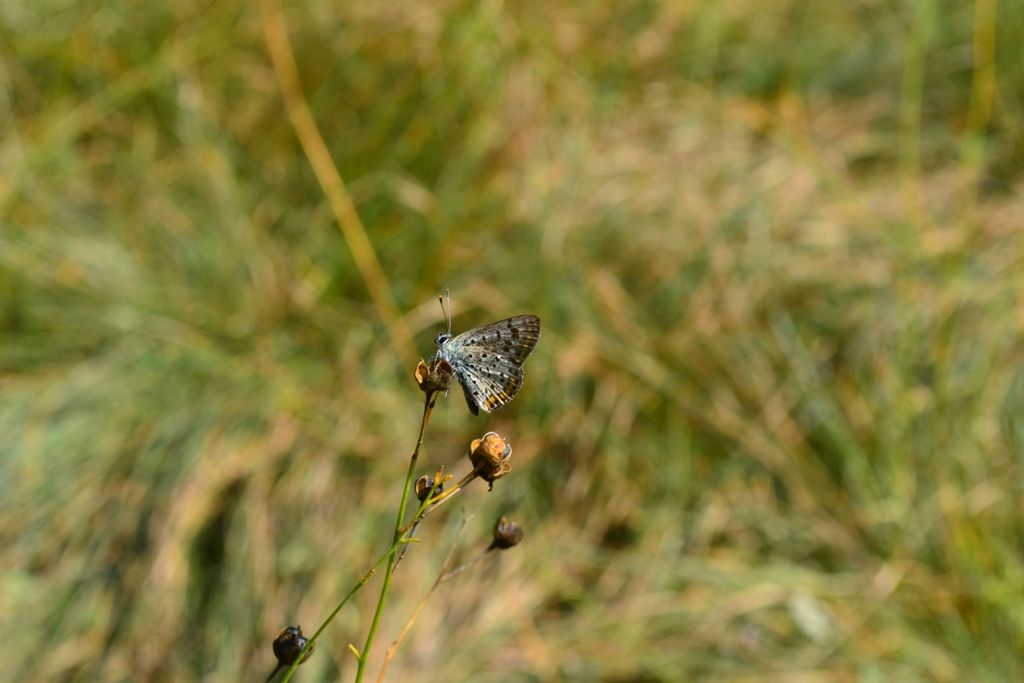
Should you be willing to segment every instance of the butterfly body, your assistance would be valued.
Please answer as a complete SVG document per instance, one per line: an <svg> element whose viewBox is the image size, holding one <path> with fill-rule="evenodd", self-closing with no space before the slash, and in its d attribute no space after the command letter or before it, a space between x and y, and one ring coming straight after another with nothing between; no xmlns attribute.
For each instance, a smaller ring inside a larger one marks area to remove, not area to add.
<svg viewBox="0 0 1024 683"><path fill-rule="evenodd" d="M467 331L453 337L450 332L439 334L435 341L438 348L436 358L444 360L452 367L462 387L470 410L475 416L481 410L490 414L512 400L521 388L523 381L522 365L540 338L540 319L533 315L522 315L509 318Z"/></svg>

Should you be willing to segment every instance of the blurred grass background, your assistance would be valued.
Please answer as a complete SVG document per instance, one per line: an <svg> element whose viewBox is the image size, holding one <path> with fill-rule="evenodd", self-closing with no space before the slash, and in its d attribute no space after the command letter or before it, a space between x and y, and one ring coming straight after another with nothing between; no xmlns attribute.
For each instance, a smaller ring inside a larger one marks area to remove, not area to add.
<svg viewBox="0 0 1024 683"><path fill-rule="evenodd" d="M315 0L282 7L309 105L364 222L399 310L425 357L442 322L434 296L450 286L459 330L525 311L541 315L545 330L518 400L494 417L471 419L457 391L442 402L428 436L423 470L445 462L458 474L468 440L495 428L513 442L513 472L488 495L480 485L458 501L472 517L462 540L468 557L504 511L527 525L527 542L441 587L388 672L390 681L1008 681L1024 679L1024 440L1022 168L1024 153L1024 4L1017 2L780 2L348 3ZM259 681L273 666L269 639L288 622L311 631L387 543L422 400L398 356L285 114L256 4L82 2L0 3L0 567L0 663L10 681ZM402 566L374 657L382 654L433 579L460 516L457 505L427 523ZM379 586L375 580L330 628L299 681L349 680Z"/></svg>

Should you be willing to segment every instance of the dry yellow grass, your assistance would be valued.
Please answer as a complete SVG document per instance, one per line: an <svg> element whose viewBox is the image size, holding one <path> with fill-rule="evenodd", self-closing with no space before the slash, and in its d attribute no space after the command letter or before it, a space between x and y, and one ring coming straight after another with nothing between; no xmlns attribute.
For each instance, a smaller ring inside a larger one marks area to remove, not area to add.
<svg viewBox="0 0 1024 683"><path fill-rule="evenodd" d="M424 356L441 322L434 296L450 286L459 330L514 313L538 313L545 329L517 401L491 418L470 418L457 394L439 404L423 466L462 468L467 443L494 428L513 443L513 472L487 494L482 486L459 497L471 518L456 557L471 557L501 512L526 523L526 542L441 585L389 668L389 681L1010 681L1024 676L1021 341L1024 59L1015 48L1024 20L1018 3L569 3L426 3L401 1L384 5L310 2L282 7L310 112L347 187L385 278L370 289L287 117L257 8L244 3L11 5L0 9L0 216L0 661L12 681L261 681L273 666L269 639L288 622L311 630L387 545L405 464L416 434L420 396L397 352L406 327ZM427 522L401 567L373 657L378 661L435 578L460 515L457 505ZM332 625L297 680L352 680L350 642L361 644L376 599L373 583Z"/></svg>

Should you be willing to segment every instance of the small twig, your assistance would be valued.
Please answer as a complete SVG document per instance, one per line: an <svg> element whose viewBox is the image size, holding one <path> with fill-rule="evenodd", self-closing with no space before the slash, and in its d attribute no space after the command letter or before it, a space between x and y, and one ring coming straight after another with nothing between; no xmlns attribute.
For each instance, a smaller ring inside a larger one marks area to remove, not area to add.
<svg viewBox="0 0 1024 683"><path fill-rule="evenodd" d="M398 565L401 563L408 549L409 543L406 543L401 549L397 558L396 559L394 569L397 570ZM420 521L417 521L408 532L408 537L403 536L407 541L411 541L414 537Z"/></svg>
<svg viewBox="0 0 1024 683"><path fill-rule="evenodd" d="M453 570L440 577L439 583L442 583L460 574L469 569L490 553L496 549L496 546L492 544L481 551L471 559Z"/></svg>

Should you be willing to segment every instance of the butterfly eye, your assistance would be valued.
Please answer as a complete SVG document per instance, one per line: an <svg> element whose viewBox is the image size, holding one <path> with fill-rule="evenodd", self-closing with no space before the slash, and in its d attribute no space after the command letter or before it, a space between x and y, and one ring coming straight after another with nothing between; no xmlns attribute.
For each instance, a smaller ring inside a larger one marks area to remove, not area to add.
<svg viewBox="0 0 1024 683"><path fill-rule="evenodd" d="M445 343L451 339L451 334L444 332L440 332L435 339L435 345L440 346Z"/></svg>

